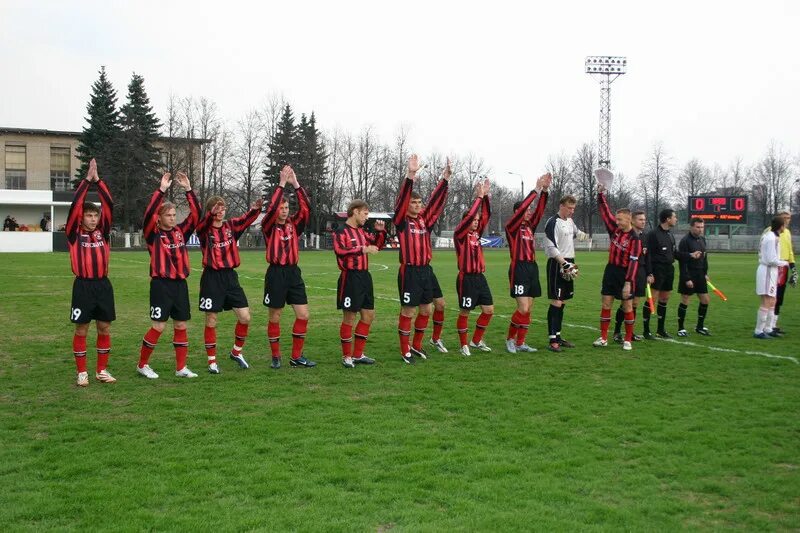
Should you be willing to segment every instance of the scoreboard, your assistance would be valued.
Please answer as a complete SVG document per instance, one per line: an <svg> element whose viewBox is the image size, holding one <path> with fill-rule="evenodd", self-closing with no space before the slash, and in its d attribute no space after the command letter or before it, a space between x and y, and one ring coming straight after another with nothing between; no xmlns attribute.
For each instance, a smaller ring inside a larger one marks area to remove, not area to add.
<svg viewBox="0 0 800 533"><path fill-rule="evenodd" d="M702 218L706 223L715 224L747 224L747 206L748 208L747 196L741 195L739 196L689 196L688 214L689 218Z"/></svg>

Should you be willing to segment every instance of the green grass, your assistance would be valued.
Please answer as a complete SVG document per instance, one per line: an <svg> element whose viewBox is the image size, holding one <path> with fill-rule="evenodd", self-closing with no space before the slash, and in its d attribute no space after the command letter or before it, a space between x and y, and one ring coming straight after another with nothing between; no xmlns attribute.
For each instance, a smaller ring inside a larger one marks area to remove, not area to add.
<svg viewBox="0 0 800 533"><path fill-rule="evenodd" d="M150 362L162 378L151 382L134 372L141 338L148 327L147 254L113 252L111 274L118 302L110 369L119 382L76 388L68 317L72 279L67 254L2 254L0 375L0 530L81 529L152 530L428 530L723 529L792 530L800 525L800 364L764 355L800 357L800 327L796 326L800 291L789 290L781 324L791 335L771 342L751 339L756 308L754 255L714 255L711 259L712 280L730 296L727 304L714 297L707 322L713 338L689 337L696 346L658 341L638 343L630 354L618 348L591 349L599 317L599 280L606 255L581 253L577 296L567 307L565 335L579 347L559 355L544 351L546 303L537 300L529 341L541 351L511 356L501 349L512 305L506 284L507 251L487 253L488 275L495 297L497 314L486 335L494 353L458 356L453 307L448 311L445 341L452 351L409 368L397 356L396 256L386 251L372 259L378 313L366 351L379 364L347 371L341 367L334 293L337 273L332 252L304 253L301 258L312 314L305 354L319 363L318 368L270 370L261 299L264 265L262 252L244 253L240 276L255 313L245 352L253 368L245 373L223 358L219 377L205 374L201 313L190 324L190 367L201 374L197 380L175 379L169 332L164 335ZM436 251L434 265L451 307L455 304L453 251ZM222 317L218 340L223 353L232 340L233 316ZM196 305L199 271L190 277L190 296ZM290 342L291 315L283 320L284 347ZM691 326L697 310L694 300L688 313ZM676 299L669 309L673 332ZM90 370L95 365L90 337Z"/></svg>

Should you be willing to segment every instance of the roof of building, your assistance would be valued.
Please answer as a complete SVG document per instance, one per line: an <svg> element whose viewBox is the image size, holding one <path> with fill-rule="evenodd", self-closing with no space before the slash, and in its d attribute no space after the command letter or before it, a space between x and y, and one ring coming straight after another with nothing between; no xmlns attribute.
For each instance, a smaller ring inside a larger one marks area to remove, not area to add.
<svg viewBox="0 0 800 533"><path fill-rule="evenodd" d="M82 132L53 130L43 129L4 127L0 126L0 134L34 135L49 136L56 136L79 137ZM176 137L168 137L158 136L159 141L177 141L190 143L203 144L210 143L211 139Z"/></svg>

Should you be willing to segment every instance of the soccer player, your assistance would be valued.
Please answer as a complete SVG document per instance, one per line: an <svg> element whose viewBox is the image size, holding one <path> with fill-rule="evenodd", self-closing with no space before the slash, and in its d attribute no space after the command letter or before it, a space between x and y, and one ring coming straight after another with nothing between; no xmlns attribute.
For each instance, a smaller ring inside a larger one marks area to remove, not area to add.
<svg viewBox="0 0 800 533"><path fill-rule="evenodd" d="M535 188L522 200L514 203L512 216L507 223L505 229L511 260L509 268L510 296L516 300L516 309L511 318L505 347L509 353L528 352L536 352L535 348L528 346L525 341L528 332L534 299L541 296L538 267L535 258L535 246L534 233L543 215L548 197L548 189L553 178L549 173L539 177ZM538 195L539 197L535 211L530 207Z"/></svg>
<svg viewBox="0 0 800 533"><path fill-rule="evenodd" d="M657 305L656 313L658 321L656 335L661 338L667 339L671 338L665 328L668 302L673 288L674 278L674 262L676 258L680 259L701 258L701 251L695 251L690 255L686 255L677 249L676 242L671 230L677 223L678 219L673 209L664 209L659 214L659 225L647 234L645 246L647 248L652 277L652 296ZM643 311L644 333L644 339L654 339L650 329L650 312L649 307L645 306Z"/></svg>
<svg viewBox="0 0 800 533"><path fill-rule="evenodd" d="M785 226L779 237L780 243L780 259L788 262L788 266L782 268L778 278L778 284L775 307L774 308L774 323L772 329L773 332L780 335L784 333L782 329L777 326L777 322L779 318L780 309L783 303L787 282L795 288L798 282L798 274L795 262L790 228L791 222L791 213L784 211L778 214L784 218Z"/></svg>
<svg viewBox="0 0 800 533"><path fill-rule="evenodd" d="M176 206L170 202L164 202L164 195L172 184L172 177L168 172L162 176L160 186L153 194L144 214L143 233L150 256L150 317L153 323L143 338L137 372L148 379L157 379L158 375L147 363L169 319L173 319L173 343L176 359L176 377L193 378L198 376L186 366L188 354L187 322L190 318L190 306L186 279L190 272L189 257L186 245L200 217L200 205L186 174L179 172L176 177L177 183L184 188L190 212L184 221L176 225Z"/></svg>
<svg viewBox="0 0 800 533"><path fill-rule="evenodd" d="M401 308L398 324L401 357L406 364L414 364L414 356L427 360L427 355L421 345L430 316L433 303L436 308L434 322L442 323L444 319L444 298L438 281L430 265L432 254L430 231L443 211L452 170L448 158L442 176L430 196L427 207L423 207L422 197L412 189L420 167L418 155L413 154L409 157L406 177L401 185L395 207L393 222L397 232L400 247L399 256L398 286ZM439 351L447 352L435 327L431 342ZM411 324L416 308L417 314L414 323L413 343L409 343Z"/></svg>
<svg viewBox="0 0 800 533"><path fill-rule="evenodd" d="M545 236L544 249L547 256L547 289L550 302L547 318L550 351L559 352L564 348L573 348L574 344L561 337L564 310L567 300L572 299L574 295L574 278L578 273L575 260L574 240L584 241L588 236L578 229L572 218L575 210L577 201L574 196L568 195L559 200L559 211L545 223Z"/></svg>
<svg viewBox="0 0 800 533"><path fill-rule="evenodd" d="M606 347L611 317L611 309L615 299L621 299L626 332L622 350L632 350L633 331L635 322L631 299L635 293L638 268L642 247L642 243L632 224L631 211L626 208L619 209L613 214L604 194L605 189L602 184L598 184L598 201L599 211L610 237L609 258L604 273L601 291L602 299L600 325L601 336L593 342L593 347Z"/></svg>
<svg viewBox="0 0 800 533"><path fill-rule="evenodd" d="M217 315L224 310L233 310L237 318L234 334L234 344L229 356L244 370L250 367L241 353L246 339L251 318L248 301L238 279L238 275L234 269L240 265L238 239L257 218L261 210L262 202L260 198L252 204L251 209L238 218L226 220L226 203L221 196L213 196L207 200L205 215L198 225L196 230L203 255L203 273L201 277L199 307L206 315L204 337L209 373L216 374L220 372L216 359L216 337Z"/></svg>
<svg viewBox="0 0 800 533"><path fill-rule="evenodd" d="M303 349L309 317L308 302L305 286L298 263L299 257L299 238L309 220L310 212L307 193L300 185L293 169L287 164L280 172L279 183L272 195L262 219L262 230L266 246L266 260L269 265L265 275L264 294L263 304L268 308L269 317L267 331L272 357L271 369L281 368L280 334L280 321L283 308L288 304L292 306L295 316L292 332L292 347L290 365L294 367L315 367L316 363L307 359L303 353ZM284 189L288 182L294 187L298 203L298 211L290 217L288 201L284 196Z"/></svg>
<svg viewBox="0 0 800 533"><path fill-rule="evenodd" d="M356 364L374 364L375 360L363 354L368 337L370 328L375 316L373 281L370 273L368 255L377 253L384 245L386 241L385 222L377 219L374 224L375 232L366 232L363 227L369 217L369 209L367 203L359 199L350 202L347 211L348 217L344 225L336 230L333 240L333 244L340 273L337 285L337 308L343 311L343 318L340 328L340 334L342 349L342 363L345 368L354 368ZM361 317L355 327L355 342L353 342L353 326L359 313Z"/></svg>
<svg viewBox="0 0 800 533"><path fill-rule="evenodd" d="M492 351L482 338L494 312L492 293L484 275L485 265L481 242L481 237L488 224L490 216L489 190L491 182L487 179L476 184L476 197L471 207L465 212L461 221L454 230L454 241L459 273L456 282L456 286L460 311L457 320L457 330L461 344L460 353L465 356L471 356L470 347L486 352ZM469 313L479 305L481 309L471 341L467 344Z"/></svg>
<svg viewBox="0 0 800 533"><path fill-rule="evenodd" d="M635 321L639 301L646 296L646 288L647 284L653 281L652 268L649 259L649 253L646 244L647 241L643 234L646 223L646 214L642 211L636 211L632 213L632 224L642 242L642 252L639 261L640 265L637 271L637 276L632 304L632 310ZM624 319L624 311L621 304L617 310L615 318L614 337L615 342L622 343L623 339L620 333L622 323ZM644 337L634 334L632 338L633 341L641 341ZM649 319L649 307L645 301L644 309L647 311Z"/></svg>
<svg viewBox="0 0 800 533"><path fill-rule="evenodd" d="M678 291L681 295L681 302L678 308L678 336L687 338L688 334L684 326L689 301L692 294L696 294L699 300L698 315L695 331L699 334L705 336L710 336L710 332L704 325L710 301L707 284L708 278L708 265L704 232L704 220L699 218L693 218L690 222L690 231L681 240L678 246L679 252L683 252L679 257L680 271Z"/></svg>
<svg viewBox="0 0 800 533"><path fill-rule="evenodd" d="M773 331L773 326L775 319L774 312L778 283L779 269L788 267L789 262L781 259L780 242L780 236L785 230L785 220L783 216L777 215L772 219L770 229L762 235L760 243L759 258L759 264L756 275L756 291L761 300L754 333L754 337L760 339L767 339L781 336Z"/></svg>
<svg viewBox="0 0 800 533"><path fill-rule="evenodd" d="M97 357L95 378L102 383L115 383L116 379L108 372L107 367L110 351L110 323L115 320L115 309L113 288L107 277L110 247L109 240L112 218L113 201L107 185L99 178L95 159L91 159L86 177L77 186L66 224L66 231L72 271L76 277L73 283L71 310L71 322L75 324L73 340L73 352L77 368L77 385L85 388L89 383L86 358L87 335L91 321L95 321L97 333L96 344ZM96 183L101 200L101 208L85 200L91 183Z"/></svg>

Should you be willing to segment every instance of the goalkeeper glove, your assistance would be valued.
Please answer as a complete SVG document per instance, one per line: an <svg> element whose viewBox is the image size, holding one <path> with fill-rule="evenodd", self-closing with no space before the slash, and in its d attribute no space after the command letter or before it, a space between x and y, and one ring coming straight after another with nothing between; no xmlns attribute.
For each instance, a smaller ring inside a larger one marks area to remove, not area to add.
<svg viewBox="0 0 800 533"><path fill-rule="evenodd" d="M798 271L796 267L792 267L789 282L792 287L796 289L798 282Z"/></svg>

